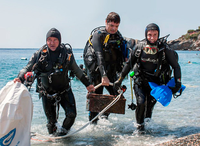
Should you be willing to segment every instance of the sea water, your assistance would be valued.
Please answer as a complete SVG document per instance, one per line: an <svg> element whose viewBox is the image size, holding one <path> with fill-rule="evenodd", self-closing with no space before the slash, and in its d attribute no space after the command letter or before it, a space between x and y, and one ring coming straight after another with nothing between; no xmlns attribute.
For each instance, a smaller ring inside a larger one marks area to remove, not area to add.
<svg viewBox="0 0 200 146"><path fill-rule="evenodd" d="M186 87L186 88L182 95L176 99L173 98L170 104L166 107L163 107L159 102L155 105L152 118L149 122L146 122L147 133L143 135L139 135L135 133L136 127L135 112L128 108L128 104L131 104L131 99L130 78L124 80L123 84L127 86L127 90L124 94L126 101L126 105L125 114L110 114L109 119L100 119L96 126L92 125L87 126L87 127L74 135L68 138L51 142L40 142L31 140L31 145L36 146L57 146L72 145L83 146L87 145L102 146L116 146L153 145L168 141L177 138L200 132L200 80L200 53L197 51L177 51L179 56L179 61L182 73L182 82ZM18 74L21 69L25 66L32 55L38 49L21 49L9 48L6 49L0 48L0 88L6 85L6 83L14 79ZM84 85L78 80L74 78L71 82L72 89L75 97L77 109L77 117L75 122L70 131L76 131L88 122L88 112L86 109L86 97L87 91ZM38 98L38 93L35 92L35 82L30 91L33 101L34 108L33 109L33 114L31 131L47 135L46 120L42 105L42 101ZM73 51L77 64L83 64L83 49L73 49ZM58 122L61 126L65 115L61 107ZM21 60L22 57L28 60ZM191 64L187 62L191 60ZM135 95L134 97L134 103L135 101Z"/></svg>

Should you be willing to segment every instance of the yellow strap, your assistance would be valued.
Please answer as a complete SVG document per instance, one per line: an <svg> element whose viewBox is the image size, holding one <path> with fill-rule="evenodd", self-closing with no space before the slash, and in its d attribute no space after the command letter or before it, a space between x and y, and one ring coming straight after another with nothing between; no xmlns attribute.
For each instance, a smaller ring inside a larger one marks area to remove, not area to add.
<svg viewBox="0 0 200 146"><path fill-rule="evenodd" d="M92 35L90 35L89 39L89 43L92 47L91 39Z"/></svg>
<svg viewBox="0 0 200 146"><path fill-rule="evenodd" d="M104 45L108 42L110 35L110 34L108 34L105 39L103 45Z"/></svg>
<svg viewBox="0 0 200 146"><path fill-rule="evenodd" d="M111 34L108 34L105 39L103 45L104 45L108 42L110 35ZM89 44L92 46L91 40L92 36L93 35L90 35L89 40Z"/></svg>

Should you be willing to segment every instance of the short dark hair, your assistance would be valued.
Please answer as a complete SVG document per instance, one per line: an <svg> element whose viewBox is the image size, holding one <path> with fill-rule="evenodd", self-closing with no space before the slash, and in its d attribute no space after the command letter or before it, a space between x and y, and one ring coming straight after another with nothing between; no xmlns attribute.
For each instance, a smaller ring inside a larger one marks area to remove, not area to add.
<svg viewBox="0 0 200 146"><path fill-rule="evenodd" d="M120 23L120 17L117 13L113 12L110 12L107 16L106 21L108 22L106 23L112 22L116 23Z"/></svg>

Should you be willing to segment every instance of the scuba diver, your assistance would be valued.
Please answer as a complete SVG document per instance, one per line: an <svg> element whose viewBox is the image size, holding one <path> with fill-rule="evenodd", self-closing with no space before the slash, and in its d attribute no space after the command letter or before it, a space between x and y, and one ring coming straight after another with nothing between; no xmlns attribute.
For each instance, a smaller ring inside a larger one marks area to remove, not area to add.
<svg viewBox="0 0 200 146"><path fill-rule="evenodd" d="M110 12L107 16L106 20L105 21L105 26L96 28L91 32L91 35L85 46L83 57L84 57L84 61L88 77L91 83L96 86L97 85L101 83L102 83L102 86L95 90L95 93L100 94L104 93L103 92L103 87L104 85L110 95L118 95L117 91L113 88L114 87L109 85L110 82L113 83L117 80L117 73L121 72L122 68L123 68L123 64L128 56L128 50L126 47L126 42L118 30L118 29L120 22L120 17L117 13L113 12ZM90 122L98 113L96 112L91 112L90 110L89 117ZM96 124L98 119L94 121L91 123ZM103 115L107 118L108 114L107 113Z"/></svg>
<svg viewBox="0 0 200 146"><path fill-rule="evenodd" d="M48 133L55 136L59 136L66 135L75 121L76 115L77 115L75 99L70 85L70 80L68 76L68 70L72 70L75 74L86 87L89 92L95 91L94 86L90 84L88 80L83 73L76 63L72 50L71 46L68 44L71 47L67 47L65 44L61 43L61 34L57 29L53 28L48 31L46 38L46 44L41 48L33 54L26 67L25 67L19 72L18 77L14 79L14 82L20 82L24 83L25 80L24 75L28 72L33 71L37 79L36 92L40 93L39 94L39 98L42 98L43 107L45 114L47 118L47 125ZM58 129L56 125L58 117L59 105L61 105L65 112L65 118L63 122L61 130Z"/></svg>
<svg viewBox="0 0 200 146"><path fill-rule="evenodd" d="M136 132L143 133L145 132L145 128L144 119L147 118L151 119L154 105L156 104L156 100L150 95L151 89L148 82L153 82L159 85L165 84L169 81L171 77L171 73L170 66L172 67L174 75L175 81L175 86L170 88L174 94L180 89L181 85L181 69L177 59L178 55L175 51L170 49L166 42L166 39L159 39L160 30L157 24L152 23L146 26L145 33L145 39L135 46L135 49L131 53L131 55L125 65L118 79L114 84L114 88L118 89L126 75L127 75L132 68L135 72L134 87L134 91L136 98L137 105L135 113L136 115L137 128Z"/></svg>

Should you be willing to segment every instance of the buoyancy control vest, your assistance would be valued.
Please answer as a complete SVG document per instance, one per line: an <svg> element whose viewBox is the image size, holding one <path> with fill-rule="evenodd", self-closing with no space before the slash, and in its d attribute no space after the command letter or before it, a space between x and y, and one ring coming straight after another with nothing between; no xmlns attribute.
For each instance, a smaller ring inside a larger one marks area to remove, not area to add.
<svg viewBox="0 0 200 146"><path fill-rule="evenodd" d="M121 72L123 64L123 63L125 60L125 58L128 58L129 50L127 47L127 43L125 39L122 36L118 30L117 33L113 35L114 34L108 34L105 29L105 26L100 26L102 27L98 27L93 30L92 31L88 41L87 42L83 53L84 63L86 68L89 72L90 73L94 72L97 68L97 57L94 50L93 45L91 41L94 33L99 33L101 36L101 40L100 40L103 46L103 56L106 64L119 64L121 65L117 65L117 69L115 69L119 72Z"/></svg>
<svg viewBox="0 0 200 146"><path fill-rule="evenodd" d="M167 43L163 41L162 43L163 43L165 47L158 48L158 50L156 50L156 47L154 48L152 46L148 46L146 42L147 41L144 41L140 43L141 46L136 49L138 50L135 50L135 55L137 59L137 65L134 66L134 70L137 70L138 73L135 74L144 77L145 75L145 78L148 77L154 81L156 80L154 79L159 79L159 83L161 84L165 84L171 79L172 69L165 57L165 50L169 48L168 47ZM173 51L178 62L178 56L177 52L173 50ZM151 66L146 63L147 62L152 62L148 64L153 64L154 67ZM144 64L147 68L145 69L143 68ZM155 49L155 52L152 51ZM149 67L149 68L147 67L148 65ZM147 48L150 47L149 49ZM148 54L149 53L151 54Z"/></svg>
<svg viewBox="0 0 200 146"><path fill-rule="evenodd" d="M64 44L60 44L59 49L59 54L56 60L56 61L53 62L51 58L49 50L47 46L48 45L45 45L41 48L39 53L37 59L34 69L35 74L36 72L37 80L37 89L36 91L40 92L41 90L46 92L50 94L56 93L65 89L69 87L69 81L68 74L69 66L71 59L72 52L71 48L72 47L68 44L67 45L70 46L70 48L66 47L67 46ZM50 52L53 53L55 52Z"/></svg>

